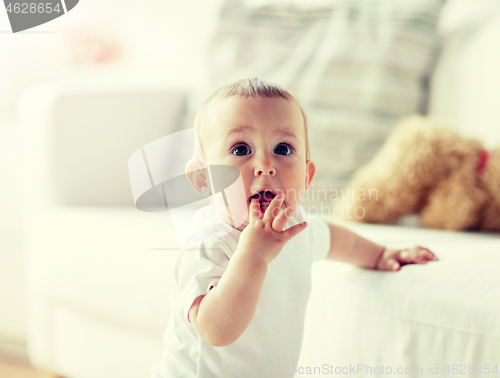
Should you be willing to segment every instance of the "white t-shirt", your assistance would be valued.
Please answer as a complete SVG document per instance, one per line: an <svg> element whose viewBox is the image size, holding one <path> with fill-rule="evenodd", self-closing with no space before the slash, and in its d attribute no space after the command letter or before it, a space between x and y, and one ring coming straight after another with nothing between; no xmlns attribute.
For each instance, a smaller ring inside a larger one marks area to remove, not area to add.
<svg viewBox="0 0 500 378"><path fill-rule="evenodd" d="M202 232L221 233L221 237L210 241L202 245L196 250L187 250L180 253L174 268L174 275L170 290L171 312L170 321L163 338L166 348L163 355L163 361L152 369L151 378L241 378L260 377L271 378L290 377L291 364L297 364L303 336L303 327L305 312L311 288L311 268L314 261L325 258L330 248L330 232L326 223L318 219L307 219L308 227L289 241L278 255L269 265L254 316L248 327L234 343L221 347L214 347L204 342L188 319L188 313L195 299L199 296L208 293L211 287L215 286L224 272L232 255L235 251L241 232L231 228L218 217L213 206L208 206L198 211L197 216L209 225ZM289 220L288 227L303 221L302 209L299 208L295 217Z"/></svg>

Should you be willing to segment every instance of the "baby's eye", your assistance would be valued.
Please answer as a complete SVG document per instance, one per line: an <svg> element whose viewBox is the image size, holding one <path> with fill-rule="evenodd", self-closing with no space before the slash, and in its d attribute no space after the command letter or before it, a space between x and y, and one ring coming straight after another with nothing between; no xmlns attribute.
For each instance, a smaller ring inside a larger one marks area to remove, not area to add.
<svg viewBox="0 0 500 378"><path fill-rule="evenodd" d="M251 151L249 147L245 145L239 145L235 147L234 147L231 152L235 155L238 156L243 156L247 155L251 153Z"/></svg>
<svg viewBox="0 0 500 378"><path fill-rule="evenodd" d="M280 155L288 155L292 153L293 152L293 148L290 145L286 144L280 144L275 147L274 153Z"/></svg>

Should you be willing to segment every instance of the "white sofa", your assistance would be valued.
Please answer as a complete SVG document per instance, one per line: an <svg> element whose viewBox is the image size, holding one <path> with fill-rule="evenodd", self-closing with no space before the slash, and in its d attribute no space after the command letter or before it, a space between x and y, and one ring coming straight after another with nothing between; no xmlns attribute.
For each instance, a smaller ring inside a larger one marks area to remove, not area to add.
<svg viewBox="0 0 500 378"><path fill-rule="evenodd" d="M55 86L32 91L23 97L20 108L26 191L25 210L28 233L28 351L31 362L38 368L66 378L129 378L147 377L152 366L161 360L163 331L168 322L168 290L174 253L164 249L178 246L168 213L144 213L134 208L127 173L127 159L136 149L178 128L184 113L185 94L164 89L110 88L92 87L62 88ZM391 366L392 373L409 374L407 369L422 368L421 376L454 376L464 372L471 376L470 368L492 371L500 361L500 277L500 238L496 235L447 232L406 227L351 224L347 226L372 240L394 247L421 244L434 250L441 260L424 265L405 266L397 273L370 271L328 261L318 262L313 269L313 288L306 316L303 350L297 367L289 367L291 376L325 375L326 371L361 376L383 376ZM471 93L465 84L478 75L498 75L490 61L489 44L477 41L494 40L500 35L494 27L500 20L498 16L481 35L467 29L447 29L446 37L455 50L447 52L438 63L439 76L432 82L430 114L456 122L464 132L480 134L470 106L479 95L498 96L498 87L489 87L486 94L478 89ZM485 110L481 103L477 110L489 125L500 121L492 107ZM486 135L489 141L500 140L500 133ZM470 50L483 58L472 61ZM359 364L363 365L364 370L351 370ZM490 119L483 113L491 110Z"/></svg>
<svg viewBox="0 0 500 378"><path fill-rule="evenodd" d="M163 246L173 238L166 214L144 213L135 209L128 174L127 158L140 147L181 127L185 115L186 93L158 88L140 88L121 85L102 88L98 86L55 86L40 87L25 93L19 105L24 182L24 213L26 232L25 246L28 264L27 337L29 358L36 368L69 377L143 377L148 367L160 358L162 333L168 314L167 290L171 255L149 249Z"/></svg>
<svg viewBox="0 0 500 378"><path fill-rule="evenodd" d="M137 148L174 130L182 122L184 93L163 91L83 88L78 89L49 87L28 93L21 104L32 111L22 120L23 130L32 137L22 143L32 153L26 163L27 217L32 220L29 233L28 304L28 347L30 360L37 368L68 378L131 378L148 376L149 368L161 360L163 331L168 322L168 289L175 252L162 250L179 247L168 213L144 213L134 208L127 172L127 159ZM328 261L319 262L314 266L312 295L307 312L303 350L299 364L291 372L306 373L306 367L343 367L360 364L376 367L419 367L438 366L441 373L450 364L495 364L500 356L500 275L500 237L495 235L456 233L397 226L358 225L348 225L362 235L389 246L409 246L418 243L433 249L441 260L424 266L405 266L398 274L370 271Z"/></svg>

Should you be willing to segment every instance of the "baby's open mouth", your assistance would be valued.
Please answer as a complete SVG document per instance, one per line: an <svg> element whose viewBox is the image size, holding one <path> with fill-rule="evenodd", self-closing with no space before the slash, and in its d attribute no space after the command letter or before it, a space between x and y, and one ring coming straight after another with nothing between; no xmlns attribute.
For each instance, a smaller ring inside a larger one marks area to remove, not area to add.
<svg viewBox="0 0 500 378"><path fill-rule="evenodd" d="M261 210L263 212L267 209L272 199L277 195L269 191L262 191L250 197L250 202L254 199L258 199L260 204Z"/></svg>

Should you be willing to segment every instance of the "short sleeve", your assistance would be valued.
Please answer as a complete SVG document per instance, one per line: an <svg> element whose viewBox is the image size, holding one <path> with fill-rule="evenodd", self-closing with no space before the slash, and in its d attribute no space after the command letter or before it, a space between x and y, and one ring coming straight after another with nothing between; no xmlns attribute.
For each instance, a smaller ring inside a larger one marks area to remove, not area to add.
<svg viewBox="0 0 500 378"><path fill-rule="evenodd" d="M198 296L207 294L211 288L215 287L218 283L229 262L232 252L230 247L223 239L219 238L208 242L196 248L196 250L187 250L182 252L177 265L175 275L178 281L179 297L185 319L188 320L188 313L194 301Z"/></svg>
<svg viewBox="0 0 500 378"><path fill-rule="evenodd" d="M309 242L312 247L311 247L313 255L313 262L325 259L330 249L331 243L331 239L330 230L326 222L320 219L316 218L307 219L308 224Z"/></svg>

